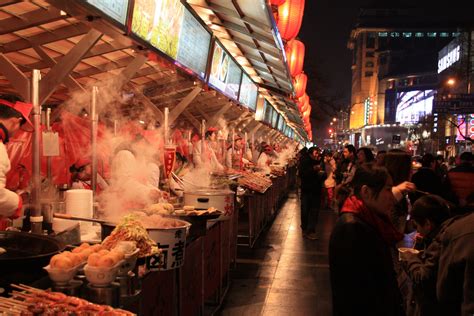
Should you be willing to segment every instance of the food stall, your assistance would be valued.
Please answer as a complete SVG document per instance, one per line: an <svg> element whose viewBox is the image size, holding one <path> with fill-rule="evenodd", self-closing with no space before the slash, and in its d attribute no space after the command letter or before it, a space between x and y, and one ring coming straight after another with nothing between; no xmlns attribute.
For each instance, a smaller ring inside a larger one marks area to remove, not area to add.
<svg viewBox="0 0 474 316"><path fill-rule="evenodd" d="M169 189L176 152L190 160L193 136L201 137L204 124L251 134L267 134L275 128L255 119L256 112L267 99L276 104L279 93L262 87L258 79L261 74L256 72L229 48L229 39L217 36L202 15L208 9L191 2L172 1L154 19L149 15L160 1L117 1L113 7L97 1L38 0L34 1L8 1L0 3L3 10L0 19L0 94L14 96L34 105L35 133L14 135L8 147L12 166L10 188L20 189L20 182L29 184L22 189L33 193L25 207L26 216L8 224L19 232L5 232L0 240L16 240L6 252L16 260L35 260L40 266L30 275L14 263L8 273L19 272L18 284L8 281L0 286L7 289L0 305L1 309L29 310L39 297L45 304L44 309L55 308L95 311L114 309L117 314L130 312L142 315L170 314L198 314L207 306L218 308L230 283L229 271L236 257L240 214L234 210L237 188L225 197L225 205L213 204L185 211L187 191L183 196L174 196ZM171 193L170 203L144 198L129 199L129 195L142 196L134 182L120 195L113 186L118 171L140 175L140 181L149 176L140 172L151 169L150 164L139 164L144 154L161 166L162 180L157 191ZM257 203L252 201L252 214L261 207L266 211L257 222L269 222L289 184L288 171L284 175L274 178ZM90 157L91 170L90 189L71 191L70 167L85 157ZM134 242L137 250L121 251L103 231L107 228L111 236L127 237L120 242ZM123 151L136 154L137 166L131 172L128 163L113 161ZM24 237L33 245L50 244L15 256L21 246L16 235ZM282 127L272 139L294 142L288 126L285 133ZM271 36L272 48L265 50L280 57L284 53ZM153 227L145 227L153 215L160 224ZM143 221L126 217L133 211L137 217L147 216ZM104 178L111 188L100 188L100 177ZM161 32L171 36L160 41L156 35ZM275 77L273 85L282 86L284 81ZM291 79L285 85L286 93L292 89ZM99 254L110 261L98 264ZM174 21L170 30L163 21ZM105 201L101 198L109 195L116 197ZM271 34L272 25L265 31ZM127 233L119 233L125 226ZM173 204L171 210L164 204ZM106 275L106 281L97 279Z"/></svg>

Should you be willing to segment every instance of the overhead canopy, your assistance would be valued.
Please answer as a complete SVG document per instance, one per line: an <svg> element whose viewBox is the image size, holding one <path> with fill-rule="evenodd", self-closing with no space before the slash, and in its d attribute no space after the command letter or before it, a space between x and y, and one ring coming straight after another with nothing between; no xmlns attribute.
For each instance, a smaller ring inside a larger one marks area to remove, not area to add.
<svg viewBox="0 0 474 316"><path fill-rule="evenodd" d="M229 99L212 90L207 89L200 81L164 59L151 54L107 19L99 18L79 1L55 0L38 0L31 2L0 0L0 92L18 94L26 100L30 100L28 84L32 69L41 70L40 103L59 104L70 99L75 90L87 95L93 85L126 92L135 96L141 104L154 110L159 120L165 106L198 129L202 119L210 122L216 121L217 116L223 116L243 130L251 131L258 122L250 123L253 119L253 113L241 107L231 106ZM274 27L265 7L249 0L220 3L208 2L215 12L220 11L218 19L227 26L243 26L248 32L229 29L226 39L223 32L218 36L228 49L234 40L234 50L240 50L243 58L236 59L256 82L282 93L291 93L292 87L279 41L272 34ZM192 5L198 13L209 12L207 5L197 3ZM242 15L235 16L222 8L227 8ZM216 29L216 24L212 23L212 30ZM298 118L293 117L298 125ZM242 64L246 59L248 64Z"/></svg>
<svg viewBox="0 0 474 316"><path fill-rule="evenodd" d="M280 37L276 35L278 31L271 14L271 10L264 0L238 0L234 1L220 0L205 1L201 0L189 0L187 1L201 18L212 30L215 35L237 59L237 60L252 77L257 82L263 87L279 90L283 93L289 94L293 93L292 81L287 66L282 43Z"/></svg>

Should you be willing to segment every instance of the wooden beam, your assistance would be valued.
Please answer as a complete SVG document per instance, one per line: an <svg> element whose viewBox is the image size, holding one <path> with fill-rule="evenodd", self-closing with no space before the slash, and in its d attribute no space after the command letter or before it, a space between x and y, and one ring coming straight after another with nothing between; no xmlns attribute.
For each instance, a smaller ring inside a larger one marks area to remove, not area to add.
<svg viewBox="0 0 474 316"><path fill-rule="evenodd" d="M103 34L93 29L91 29L61 60L54 66L40 82L40 104L44 103L54 91L59 84L61 84L65 77L69 75L72 71L87 53L97 42L103 35Z"/></svg>
<svg viewBox="0 0 474 316"><path fill-rule="evenodd" d="M66 18L61 15L61 11L53 6L46 8L42 8L22 14L23 15L15 16L10 18L4 19L0 21L0 35L15 32L24 29L29 28L43 24L52 22Z"/></svg>
<svg viewBox="0 0 474 316"><path fill-rule="evenodd" d="M169 125L173 124L173 123L179 116L199 94L202 90L201 86L199 85L198 85L182 100L170 111L169 116Z"/></svg>
<svg viewBox="0 0 474 316"><path fill-rule="evenodd" d="M7 6L11 4L17 3L19 1L17 0L0 0L0 7Z"/></svg>
<svg viewBox="0 0 474 316"><path fill-rule="evenodd" d="M220 117L221 117L232 107L232 103L231 102L227 102L217 113L213 115L209 123L209 125L215 125Z"/></svg>
<svg viewBox="0 0 474 316"><path fill-rule="evenodd" d="M74 79L71 75L69 75L65 77L64 82L67 88L71 91L79 90L85 92L87 92L86 91L79 82ZM50 67L53 68L56 63L42 48L38 46L34 46L33 48L41 58L45 61L50 63Z"/></svg>
<svg viewBox="0 0 474 316"><path fill-rule="evenodd" d="M34 45L38 46L50 43L81 35L87 33L91 28L81 23L74 24L59 28L53 31L49 31L45 30L44 32L27 38L23 38L10 42L4 43L0 48L0 52L5 53L14 52L30 48Z"/></svg>
<svg viewBox="0 0 474 316"><path fill-rule="evenodd" d="M30 100L30 81L15 65L15 64L10 61L4 54L0 53L0 72L8 79L11 84L16 90L23 98L25 100L29 102Z"/></svg>
<svg viewBox="0 0 474 316"><path fill-rule="evenodd" d="M89 57L94 57L124 49L132 47L129 45L124 45L115 41L106 43L100 44L92 48L83 58L84 59L91 58ZM23 66L26 70L37 69L44 69L49 67L44 61L39 61L41 62L37 62L30 64ZM65 56L59 56L53 59L58 62Z"/></svg>
<svg viewBox="0 0 474 316"><path fill-rule="evenodd" d="M187 109L183 111L183 114L194 127L198 130L200 130L201 126L201 124Z"/></svg>
<svg viewBox="0 0 474 316"><path fill-rule="evenodd" d="M213 3L210 3L208 8L217 13L219 13L229 17L232 18L241 20L249 24L257 27L267 32L271 32L271 27L266 24L259 21L250 17L244 15L242 16L237 12L233 10L227 8Z"/></svg>
<svg viewBox="0 0 474 316"><path fill-rule="evenodd" d="M123 87L123 85L130 81L130 80L140 69L145 63L147 60L147 56L143 54L137 54L133 60L126 68L121 71L119 75L114 77L113 81L113 85L119 90Z"/></svg>
<svg viewBox="0 0 474 316"><path fill-rule="evenodd" d="M162 111L147 97L133 85L129 85L134 94L137 99L138 100L144 103L144 105L151 109L155 114L156 116L156 120L161 124L163 124L164 120L164 115Z"/></svg>

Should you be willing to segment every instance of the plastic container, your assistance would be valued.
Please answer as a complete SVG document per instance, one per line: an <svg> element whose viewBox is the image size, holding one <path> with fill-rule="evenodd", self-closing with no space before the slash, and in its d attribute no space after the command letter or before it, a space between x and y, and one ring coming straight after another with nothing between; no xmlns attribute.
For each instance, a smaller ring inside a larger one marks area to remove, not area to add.
<svg viewBox="0 0 474 316"><path fill-rule="evenodd" d="M69 283L75 276L79 270L83 267L85 263L83 262L69 269L53 268L48 265L44 268L48 273L51 280L58 285L64 285Z"/></svg>
<svg viewBox="0 0 474 316"><path fill-rule="evenodd" d="M123 263L123 259L113 266L104 268L105 267L94 267L87 264L84 267L84 271L87 281L92 285L98 287L104 287L108 286L116 279L118 272L120 268Z"/></svg>

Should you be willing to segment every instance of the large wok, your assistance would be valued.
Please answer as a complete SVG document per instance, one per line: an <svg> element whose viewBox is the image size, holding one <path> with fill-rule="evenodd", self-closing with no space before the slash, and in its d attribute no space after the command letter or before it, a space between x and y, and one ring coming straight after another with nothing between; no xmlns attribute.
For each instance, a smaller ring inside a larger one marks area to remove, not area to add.
<svg viewBox="0 0 474 316"><path fill-rule="evenodd" d="M66 247L59 241L51 237L23 232L9 231L0 231L0 247L5 249L6 253L0 254L0 286L9 291L9 283L25 283L30 284L47 275L43 269L49 262L50 258L62 250Z"/></svg>

